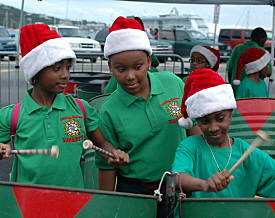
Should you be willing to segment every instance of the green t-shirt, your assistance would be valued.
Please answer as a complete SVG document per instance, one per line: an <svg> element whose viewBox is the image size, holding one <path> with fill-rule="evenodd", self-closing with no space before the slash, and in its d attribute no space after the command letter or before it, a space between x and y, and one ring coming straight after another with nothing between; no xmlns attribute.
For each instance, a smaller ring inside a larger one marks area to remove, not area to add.
<svg viewBox="0 0 275 218"><path fill-rule="evenodd" d="M264 48L259 46L258 45L256 42L251 41L247 41L242 44L237 45L233 50L231 55L227 63L226 70L227 72L231 72L232 73L231 84L235 94L239 86L234 85L233 82L236 78L236 75L238 63L240 57L244 51L250 48L255 47L259 48L263 50L264 50ZM240 77L240 81L241 81L247 76L245 70L245 68L243 68L243 70L241 73ZM272 71L272 67L271 63L268 64L269 68L269 73L273 72Z"/></svg>
<svg viewBox="0 0 275 218"><path fill-rule="evenodd" d="M236 99L242 98L261 97L269 97L268 89L267 88L266 84L263 80L259 79L260 83L257 83L251 80L247 77L245 77L237 90L236 95Z"/></svg>
<svg viewBox="0 0 275 218"><path fill-rule="evenodd" d="M148 72L151 86L148 101L141 97L136 97L124 91L119 84L116 91L107 99L103 103L99 112L99 126L107 140L111 142L115 147L124 151L130 156L130 163L119 170L121 175L125 177L138 179L144 182L158 182L165 171L171 171L171 167L176 149L180 141L186 137L186 131L178 126L178 120L181 116L181 101L183 94L183 90L184 84L180 78L170 72L166 72L152 73ZM96 154L96 164L98 168L105 169L113 169L100 156Z"/></svg>
<svg viewBox="0 0 275 218"><path fill-rule="evenodd" d="M216 193L212 192L207 193L202 191L193 192L191 197L198 198L253 198L256 194L263 197L275 197L275 160L271 158L268 154L257 148L233 173L234 179L229 184L227 188ZM184 172L196 178L206 180L212 176L218 169L210 150L203 138L201 134L197 136L191 136L181 142L177 149L172 169L173 172L183 173ZM230 161L226 170L230 170L248 148L250 145L241 139L239 138L234 138L234 143L232 146L232 153ZM227 163L230 152L230 148L218 148L210 145L219 167L223 170Z"/></svg>
<svg viewBox="0 0 275 218"><path fill-rule="evenodd" d="M83 178L80 163L83 148L82 144L86 137L86 132L94 131L98 126L98 116L96 110L90 106L86 101L82 100L86 113L86 126L85 126L82 112L76 102L71 95L57 94L52 106L50 109L40 106L32 99L30 95L32 88L27 90L24 99L21 104L16 134L14 141L15 149L49 149L54 145L59 146L59 155L58 159L54 159L50 156L38 155L17 155L14 160L11 179L12 182L29 183L36 184L62 186L68 187L83 188ZM10 105L0 110L0 136L2 144L10 141L10 130L11 118L14 105Z"/></svg>

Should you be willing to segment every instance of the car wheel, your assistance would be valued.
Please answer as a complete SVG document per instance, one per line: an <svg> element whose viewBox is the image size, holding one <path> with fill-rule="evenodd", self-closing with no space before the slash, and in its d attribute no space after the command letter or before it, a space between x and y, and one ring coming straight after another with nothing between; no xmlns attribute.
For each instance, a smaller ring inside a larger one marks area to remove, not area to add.
<svg viewBox="0 0 275 218"><path fill-rule="evenodd" d="M9 58L10 61L15 61L17 59L15 58L17 57L11 56Z"/></svg>
<svg viewBox="0 0 275 218"><path fill-rule="evenodd" d="M89 60L93 63L96 63L97 59L97 57L94 57Z"/></svg>

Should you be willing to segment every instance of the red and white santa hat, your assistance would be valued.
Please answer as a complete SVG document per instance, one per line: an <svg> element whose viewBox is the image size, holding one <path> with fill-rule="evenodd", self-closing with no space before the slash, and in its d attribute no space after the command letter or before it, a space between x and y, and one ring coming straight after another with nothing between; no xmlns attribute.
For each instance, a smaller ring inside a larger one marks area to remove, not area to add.
<svg viewBox="0 0 275 218"><path fill-rule="evenodd" d="M243 72L243 67L245 67L246 74L252 74L258 72L264 68L270 61L271 60L271 56L269 52L265 50L258 48L254 47L246 50L245 51L240 57L238 63L236 74L236 78L233 82L234 85L240 85L240 77L242 70Z"/></svg>
<svg viewBox="0 0 275 218"><path fill-rule="evenodd" d="M236 103L231 85L226 83L221 76L211 69L198 69L192 72L186 81L184 88L184 94L182 100L181 114L182 112L183 117L178 120L180 126L186 129L190 129L193 125L191 119L199 118L214 112L230 109L236 109Z"/></svg>
<svg viewBox="0 0 275 218"><path fill-rule="evenodd" d="M104 55L108 60L111 55L125 51L136 50L143 50L147 52L149 56L153 53L151 48L149 39L143 29L141 25L137 20L129 19L120 16L115 20L113 24L109 29L110 34L107 37L105 42L104 51Z"/></svg>
<svg viewBox="0 0 275 218"><path fill-rule="evenodd" d="M201 45L197 45L193 47L190 53L192 57L192 53L197 52L203 55L209 63L212 70L217 71L219 69L220 57L220 52L217 50L208 46Z"/></svg>
<svg viewBox="0 0 275 218"><path fill-rule="evenodd" d="M32 85L32 78L40 71L44 68L52 65L64 59L72 59L72 65L75 65L76 57L74 52L71 48L68 42L60 37L55 30L50 30L49 26L44 24L33 24L31 25L23 26L20 31L20 42L21 54L22 58L20 61L20 67L24 75L27 82Z"/></svg>

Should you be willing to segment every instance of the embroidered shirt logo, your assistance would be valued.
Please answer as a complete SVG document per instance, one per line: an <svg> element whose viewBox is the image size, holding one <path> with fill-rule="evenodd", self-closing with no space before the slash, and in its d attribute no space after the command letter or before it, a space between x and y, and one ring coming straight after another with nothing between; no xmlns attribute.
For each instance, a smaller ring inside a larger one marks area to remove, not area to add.
<svg viewBox="0 0 275 218"><path fill-rule="evenodd" d="M69 120L64 124L65 134L69 136L78 136L80 134L81 130L81 126L79 122L80 121L73 120L71 119Z"/></svg>
<svg viewBox="0 0 275 218"><path fill-rule="evenodd" d="M170 102L167 107L167 111L169 112L170 116L177 117L181 115L181 107L179 103L177 102Z"/></svg>

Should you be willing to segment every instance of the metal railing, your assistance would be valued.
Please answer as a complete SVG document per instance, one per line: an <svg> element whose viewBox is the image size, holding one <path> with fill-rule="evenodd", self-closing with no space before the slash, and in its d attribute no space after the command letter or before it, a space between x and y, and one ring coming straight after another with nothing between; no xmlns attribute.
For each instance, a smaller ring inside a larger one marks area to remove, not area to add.
<svg viewBox="0 0 275 218"><path fill-rule="evenodd" d="M17 52L0 52L0 107L1 108L8 105L17 103L23 100L26 90L31 87L25 80L24 76L19 67L19 60L22 57L17 58ZM71 70L71 72L88 72L109 73L108 62L104 57L103 53L96 53L92 54L76 54L77 58L77 61L75 65ZM184 61L180 56L173 54L166 55L158 54L157 53L156 57L165 57L165 61L158 66L158 71L170 71L176 74L184 74ZM96 63L93 62L96 60ZM1 58L3 56L5 58ZM14 58L16 59L14 62Z"/></svg>

